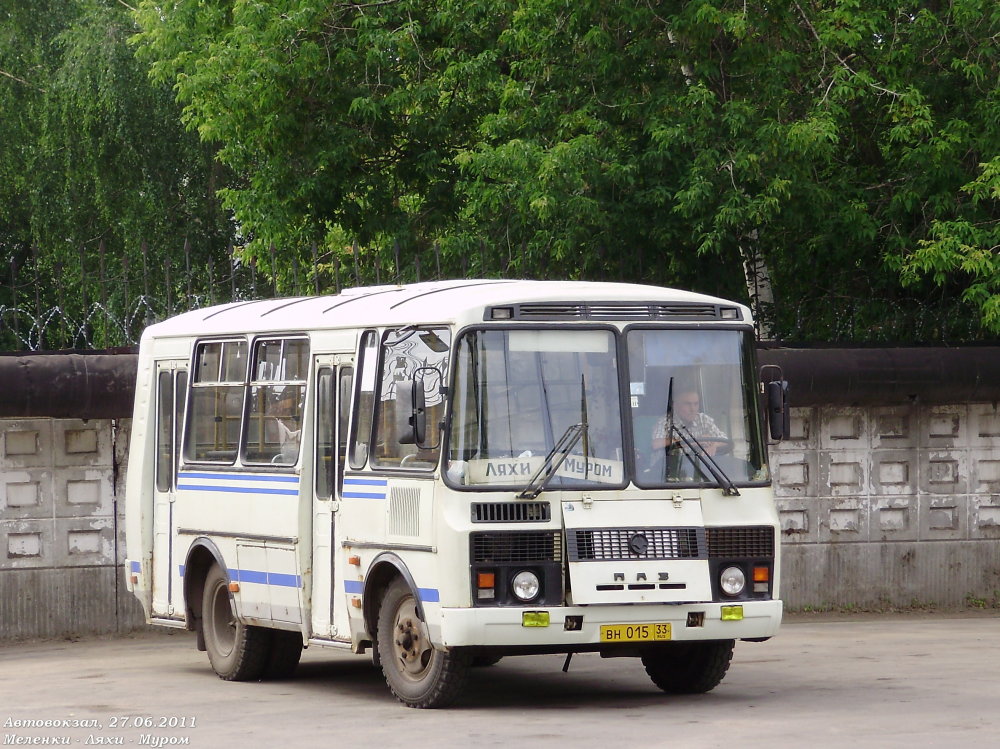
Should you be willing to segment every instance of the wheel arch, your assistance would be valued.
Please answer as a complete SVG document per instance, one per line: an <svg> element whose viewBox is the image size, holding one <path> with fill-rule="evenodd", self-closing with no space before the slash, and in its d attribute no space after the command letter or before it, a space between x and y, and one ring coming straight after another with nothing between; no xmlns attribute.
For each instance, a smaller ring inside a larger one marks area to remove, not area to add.
<svg viewBox="0 0 1000 749"><path fill-rule="evenodd" d="M425 620L423 609L417 586L405 563L393 552L384 552L377 555L368 569L363 590L362 609L365 627L369 635L374 639L378 624L378 615L384 591L396 577L402 578L414 596L417 616Z"/></svg>
<svg viewBox="0 0 1000 749"><path fill-rule="evenodd" d="M203 613L202 602L206 577L213 564L218 564L228 579L228 568L219 549L213 541L205 537L199 537L193 542L186 555L183 579L184 600L187 628L197 632L198 650L205 651L204 634L202 624Z"/></svg>

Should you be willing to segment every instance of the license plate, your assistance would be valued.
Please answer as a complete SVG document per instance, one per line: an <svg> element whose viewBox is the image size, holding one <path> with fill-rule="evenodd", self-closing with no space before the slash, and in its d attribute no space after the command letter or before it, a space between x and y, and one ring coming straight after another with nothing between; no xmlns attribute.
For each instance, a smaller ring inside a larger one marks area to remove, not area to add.
<svg viewBox="0 0 1000 749"><path fill-rule="evenodd" d="M671 623L649 623L647 624L630 624L602 625L600 631L600 642L634 642L665 641L671 639Z"/></svg>

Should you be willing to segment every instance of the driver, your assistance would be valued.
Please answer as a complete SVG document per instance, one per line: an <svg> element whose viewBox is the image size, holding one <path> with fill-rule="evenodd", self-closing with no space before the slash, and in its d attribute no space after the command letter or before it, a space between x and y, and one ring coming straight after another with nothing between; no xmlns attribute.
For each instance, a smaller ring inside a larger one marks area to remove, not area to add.
<svg viewBox="0 0 1000 749"><path fill-rule="evenodd" d="M692 436L701 443L708 455L714 456L728 439L726 434L717 426L711 417L700 411L700 397L695 389L686 389L679 392L674 401L674 423L689 430ZM666 414L655 423L652 435L652 446L654 451L663 449L667 444ZM671 442L678 442L677 436L673 434Z"/></svg>

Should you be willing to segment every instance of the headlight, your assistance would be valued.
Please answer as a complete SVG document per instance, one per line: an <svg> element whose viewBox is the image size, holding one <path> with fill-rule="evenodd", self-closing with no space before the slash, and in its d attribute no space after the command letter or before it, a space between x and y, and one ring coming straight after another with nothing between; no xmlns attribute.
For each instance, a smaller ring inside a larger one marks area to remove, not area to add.
<svg viewBox="0 0 1000 749"><path fill-rule="evenodd" d="M721 574L720 579L721 590L728 596L739 596L743 591L746 584L746 578L742 569L736 566L727 567Z"/></svg>
<svg viewBox="0 0 1000 749"><path fill-rule="evenodd" d="M530 602L538 596L540 589L540 583L538 577L534 572L525 570L520 572L515 575L511 583L511 587L514 594L518 599L524 602Z"/></svg>

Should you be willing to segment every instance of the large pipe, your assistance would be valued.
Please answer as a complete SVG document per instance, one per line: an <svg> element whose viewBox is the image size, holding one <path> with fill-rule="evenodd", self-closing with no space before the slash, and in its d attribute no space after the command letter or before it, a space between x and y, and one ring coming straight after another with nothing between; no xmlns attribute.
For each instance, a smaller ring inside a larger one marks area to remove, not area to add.
<svg viewBox="0 0 1000 749"><path fill-rule="evenodd" d="M1000 402L1000 346L865 348L778 348L763 345L758 352L760 365L779 365L789 383L792 406L899 404L915 402L933 403ZM137 363L135 353L91 354L69 353L0 355L0 418L121 418L131 416Z"/></svg>
<svg viewBox="0 0 1000 749"><path fill-rule="evenodd" d="M55 354L0 355L0 418L27 418L40 417L94 419L131 417L137 366L137 355L127 353L97 354L59 353Z"/></svg>
<svg viewBox="0 0 1000 749"><path fill-rule="evenodd" d="M772 364L780 366L789 385L789 398L793 406L844 405L889 405L919 402L936 404L974 402L995 402L1000 400L1000 346L969 346L958 348L934 347L861 348L778 348L762 347L757 351L760 365Z"/></svg>

